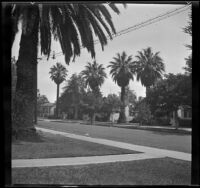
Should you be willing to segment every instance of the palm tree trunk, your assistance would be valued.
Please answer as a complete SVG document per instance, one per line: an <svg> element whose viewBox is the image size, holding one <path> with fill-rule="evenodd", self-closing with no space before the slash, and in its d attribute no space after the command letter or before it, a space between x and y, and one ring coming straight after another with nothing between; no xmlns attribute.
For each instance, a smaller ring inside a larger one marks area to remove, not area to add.
<svg viewBox="0 0 200 188"><path fill-rule="evenodd" d="M146 97L147 97L150 89L149 85L147 88L146 86Z"/></svg>
<svg viewBox="0 0 200 188"><path fill-rule="evenodd" d="M36 19L35 22L33 30L29 35L25 35L22 33L20 44L20 47L18 60L16 64L17 66L17 77L16 90L14 98L14 107L12 119L12 126L13 134L18 136L16 137L21 138L25 136L32 135L36 132L33 121L34 116L34 112L35 96L36 98L35 91L35 84L37 69L37 55L38 33L38 19Z"/></svg>
<svg viewBox="0 0 200 188"><path fill-rule="evenodd" d="M57 84L57 94L56 107L56 118L58 118L58 114L59 104L58 99L59 101L59 84Z"/></svg>
<svg viewBox="0 0 200 188"><path fill-rule="evenodd" d="M123 87L125 86L121 87L121 99L122 105L121 106L120 115L118 121L118 123L125 123L126 122L125 109L125 87Z"/></svg>

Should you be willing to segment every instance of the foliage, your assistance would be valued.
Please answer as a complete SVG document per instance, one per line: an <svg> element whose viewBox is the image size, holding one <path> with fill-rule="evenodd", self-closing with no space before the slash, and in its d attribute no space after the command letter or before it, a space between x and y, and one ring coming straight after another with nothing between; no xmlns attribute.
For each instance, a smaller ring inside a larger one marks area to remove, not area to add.
<svg viewBox="0 0 200 188"><path fill-rule="evenodd" d="M85 66L85 70L82 71L81 74L85 80L86 85L90 85L88 86L93 90L91 91L95 92L99 93L100 91L100 87L104 82L105 78L107 77L105 71L105 69L102 64L98 64L95 60L93 63L87 62L89 63Z"/></svg>
<svg viewBox="0 0 200 188"><path fill-rule="evenodd" d="M185 58L186 62L186 66L182 68L185 70L185 74L192 76L192 56L191 55L187 58Z"/></svg>
<svg viewBox="0 0 200 188"><path fill-rule="evenodd" d="M136 117L137 123L138 121L141 125L146 124L151 124L152 119L152 115L150 109L150 108L145 99L142 100L137 102L135 108L136 112L137 110L138 115Z"/></svg>
<svg viewBox="0 0 200 188"><path fill-rule="evenodd" d="M22 31L24 35L29 36L33 30L33 27L35 20L39 20L38 29L38 36L40 36L41 54L47 55L49 59L51 48L51 35L53 35L55 40L59 40L63 54L64 54L66 63L69 64L71 56L75 61L75 57L80 55L81 51L81 45L86 48L94 59L95 55L93 32L99 40L103 49L107 43L106 32L112 40L112 32L116 34L115 28L113 24L111 16L107 7L103 4L98 3L94 4L78 3L70 3L54 5L43 3L24 3L23 5L19 3L14 3L11 5L12 11L12 19L13 25L12 36L15 36L18 31L17 26L20 20L22 21ZM120 13L116 5L112 3L107 4L111 10L118 14ZM14 40L14 37L12 37L12 44Z"/></svg>
<svg viewBox="0 0 200 188"><path fill-rule="evenodd" d="M178 106L183 105L190 105L191 107L192 101L191 99L192 95L192 88L191 79L188 75L179 74L175 75L171 73L167 75L165 75L165 79L160 80L154 87L150 89L149 94L147 98L147 100L150 105L151 110L154 115L157 115L158 112L166 114L173 111L178 109Z"/></svg>
<svg viewBox="0 0 200 188"><path fill-rule="evenodd" d="M133 56L126 56L128 55L124 52L121 53L123 54L117 53L116 56L118 57L113 57L114 61L111 61L109 66L107 67L111 68L110 73L114 81L117 82L118 86L122 87L126 87L129 83L130 79L134 79L133 75L135 72L135 68L133 64L132 57Z"/></svg>
<svg viewBox="0 0 200 188"><path fill-rule="evenodd" d="M137 60L133 63L135 63L137 79L138 82L140 80L142 85L143 85L147 88L148 88L154 84L157 79L162 78L162 75L165 70L165 67L162 59L159 55L159 52L153 53L151 48L149 46L148 48L141 50L143 51L138 51L138 55L136 57Z"/></svg>
<svg viewBox="0 0 200 188"><path fill-rule="evenodd" d="M58 119L59 111L58 113L59 109L59 101L58 103L59 97L59 85L66 79L67 73L67 69L60 63L56 63L56 65L53 65L50 69L50 73L49 71L50 77L56 84L57 86L57 92L56 107L56 116Z"/></svg>
<svg viewBox="0 0 200 188"><path fill-rule="evenodd" d="M88 112L91 119L91 124L93 124L93 122L95 119L95 115L100 109L102 105L102 95L100 91L100 87L103 83L106 77L105 69L102 64L97 64L96 60L92 63L88 62L89 63L85 66L85 70L82 71L81 74L83 77L85 81L86 85L90 87L91 91L88 91L86 95L85 96L85 101L83 105L86 111Z"/></svg>
<svg viewBox="0 0 200 188"><path fill-rule="evenodd" d="M137 98L136 94L134 90L130 90L130 89L127 85L125 93L125 97L127 101L127 105L135 106L134 105L136 104L136 100Z"/></svg>
<svg viewBox="0 0 200 188"><path fill-rule="evenodd" d="M179 117L179 126L182 127L192 127L192 120L190 119L180 119Z"/></svg>
<svg viewBox="0 0 200 188"><path fill-rule="evenodd" d="M80 106L83 99L83 96L86 91L85 90L85 83L83 79L79 73L79 75L75 74L73 74L67 82L66 86L63 88L64 90L59 100L60 104L59 104L61 111L67 112L68 114L72 114L72 118L76 119L78 115L79 113L80 115Z"/></svg>
<svg viewBox="0 0 200 188"><path fill-rule="evenodd" d="M186 62L186 66L182 68L185 70L185 74L187 74L191 76L192 76L192 54L190 54L188 58L185 58ZM192 14L190 13L189 17L190 19L187 26L183 29L183 31L191 36L192 36ZM192 49L192 45L188 45L187 43L186 47L190 49L191 51Z"/></svg>
<svg viewBox="0 0 200 188"><path fill-rule="evenodd" d="M121 102L119 96L118 96L115 94L109 94L108 96L103 98L103 104L101 108L101 113L104 114L105 118L105 120L109 120L109 118L112 112L115 112L119 111L121 104Z"/></svg>
<svg viewBox="0 0 200 188"><path fill-rule="evenodd" d="M119 123L124 122L126 121L125 110L125 96L126 98L125 93L126 92L125 87L128 86L129 82L132 78L133 81L134 77L133 76L135 72L135 67L133 63L132 56L126 56L128 55L124 52L122 52L122 54L117 53L116 56L118 57L113 57L114 61L111 61L109 66L107 67L111 68L110 73L114 81L117 82L118 86L122 87L121 88L121 107L119 119L118 121Z"/></svg>
<svg viewBox="0 0 200 188"><path fill-rule="evenodd" d="M49 103L49 101L47 97L45 96L47 95L40 95L40 93L37 97L37 112L39 116L41 106L46 103Z"/></svg>
<svg viewBox="0 0 200 188"><path fill-rule="evenodd" d="M100 113L101 111L101 109L103 104L102 100L103 101L102 95L100 92L97 96L97 94L90 90L89 90L84 94L82 102L80 105L83 114L88 114L90 118L91 122L92 125L95 119L95 115L96 113Z"/></svg>
<svg viewBox="0 0 200 188"><path fill-rule="evenodd" d="M53 65L50 69L50 73L49 71L50 77L57 85L58 85L62 83L65 79L65 78L67 75L67 71L65 67L60 63L56 63L56 65Z"/></svg>

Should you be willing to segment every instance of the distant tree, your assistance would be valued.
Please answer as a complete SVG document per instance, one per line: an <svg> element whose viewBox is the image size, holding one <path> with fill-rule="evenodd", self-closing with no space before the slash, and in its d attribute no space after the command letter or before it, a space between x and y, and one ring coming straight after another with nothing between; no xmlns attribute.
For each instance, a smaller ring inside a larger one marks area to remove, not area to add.
<svg viewBox="0 0 200 188"><path fill-rule="evenodd" d="M165 79L159 81L154 87L150 89L149 94L147 98L148 104L150 105L151 111L155 116L157 114L155 113L160 113L162 112L168 114L166 113L174 112L175 114L175 121L177 128L178 126L178 118L177 111L179 106L182 105L190 105L191 107L192 101L192 87L191 78L188 76L183 74L179 74L175 75L170 73L170 74L165 75Z"/></svg>
<svg viewBox="0 0 200 188"><path fill-rule="evenodd" d="M98 94L98 96L92 91L90 89L83 95L83 99L80 105L80 107L82 111L84 114L88 114L90 119L90 123L93 124L95 120L96 114L96 113L100 113L101 111L101 110L103 103L103 98L101 93Z"/></svg>
<svg viewBox="0 0 200 188"><path fill-rule="evenodd" d="M126 87L125 95L126 95L127 104L135 105L137 98L136 94L134 90L130 90L130 88L128 87Z"/></svg>
<svg viewBox="0 0 200 188"><path fill-rule="evenodd" d="M101 112L105 114L106 118L106 120L109 120L109 118L112 112L115 112L120 110L121 102L120 97L115 94L109 94L108 96L104 98L103 103L101 110Z"/></svg>
<svg viewBox="0 0 200 188"><path fill-rule="evenodd" d="M58 111L59 105L58 107L59 102L58 104L59 94L59 88L60 84L64 81L67 75L67 71L65 67L60 63L56 63L56 65L53 65L50 69L50 73L49 71L50 77L56 84L57 86L57 92L56 107L56 116L58 119Z"/></svg>
<svg viewBox="0 0 200 188"><path fill-rule="evenodd" d="M47 97L45 96L47 95L40 95L40 93L38 93L37 98L37 115L41 114L40 113L41 106L46 103L49 103L49 101Z"/></svg>
<svg viewBox="0 0 200 188"><path fill-rule="evenodd" d="M105 71L105 69L102 64L98 64L95 60L93 63L87 62L89 63L85 66L85 70L82 71L81 74L85 80L86 84L87 85L91 88L92 92L97 94L97 96L100 91L100 87L104 82L105 78L107 77Z"/></svg>
<svg viewBox="0 0 200 188"><path fill-rule="evenodd" d="M117 53L116 57L112 58L115 59L109 63L111 64L107 67L109 67L111 68L110 73L111 74L114 81L117 82L118 86L121 87L121 102L122 102L120 114L118 122L120 123L125 122L126 122L125 109L125 89L127 85L128 87L129 82L132 78L132 80L134 79L133 75L135 72L135 68L133 63L132 56L126 56L128 55L124 52L121 53L123 54Z"/></svg>
<svg viewBox="0 0 200 188"><path fill-rule="evenodd" d="M105 71L105 69L102 64L98 64L95 60L93 63L87 62L89 63L85 66L85 70L82 71L81 74L83 77L87 86L89 86L92 91L92 94L90 93L87 94L91 95L91 99L93 99L93 101L91 105L94 106L91 108L95 110L94 111L90 113L92 114L91 119L91 124L93 124L93 120L95 120L95 113L97 109L95 108L101 99L102 97L102 95L100 91L100 87L104 82L105 78L107 77Z"/></svg>
<svg viewBox="0 0 200 188"><path fill-rule="evenodd" d="M139 120L140 125L142 125L147 124L145 125L151 124L152 116L151 111L149 105L150 104L147 104L146 98L141 100L140 100L136 102L134 109L138 114L136 118L138 122Z"/></svg>
<svg viewBox="0 0 200 188"><path fill-rule="evenodd" d="M162 59L159 55L159 52L153 53L151 48L149 46L148 48L141 50L143 51L138 51L138 55L136 57L137 60L135 61L137 80L139 81L140 79L142 86L143 84L146 88L146 97L150 86L152 86L155 82L156 80L162 78L162 75L165 70L165 67Z"/></svg>
<svg viewBox="0 0 200 188"><path fill-rule="evenodd" d="M61 96L59 102L60 100L60 106L62 110L66 111L70 108L74 109L73 110L73 119L78 119L78 113L80 110L80 105L82 101L83 95L86 91L85 90L85 85L86 85L81 75L73 74L67 82L66 86L62 89L64 89L64 91Z"/></svg>

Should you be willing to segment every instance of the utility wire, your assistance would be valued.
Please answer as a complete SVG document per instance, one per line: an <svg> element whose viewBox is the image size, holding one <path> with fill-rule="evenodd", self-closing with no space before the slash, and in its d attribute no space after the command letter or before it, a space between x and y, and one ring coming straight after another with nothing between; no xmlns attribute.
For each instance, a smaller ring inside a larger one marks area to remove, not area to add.
<svg viewBox="0 0 200 188"><path fill-rule="evenodd" d="M192 3L188 3L188 4L184 6L165 13L157 16L153 18L147 20L134 25L120 31L115 34L112 34L112 38L115 38L122 35L126 34L135 30L137 30L141 28L149 25L160 21L170 17L173 16L174 16L189 9L191 4ZM62 51L57 53L54 52L50 57L54 59L59 56L63 55ZM94 45L100 43L100 41L98 40L94 40ZM113 40L108 36L107 36L107 40ZM45 56L38 58L39 59L45 58ZM85 47L81 46L81 49Z"/></svg>

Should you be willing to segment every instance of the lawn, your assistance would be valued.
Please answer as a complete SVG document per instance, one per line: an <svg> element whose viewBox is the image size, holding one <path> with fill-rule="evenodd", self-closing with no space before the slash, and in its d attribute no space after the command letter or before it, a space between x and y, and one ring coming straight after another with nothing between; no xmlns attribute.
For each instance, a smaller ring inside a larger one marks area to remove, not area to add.
<svg viewBox="0 0 200 188"><path fill-rule="evenodd" d="M162 158L158 159L151 159L128 162L121 162L102 164L96 164L65 167L53 167L31 168L16 168L12 169L12 180L13 184L54 184L77 185L190 185L191 177L191 163L185 161L168 158Z"/></svg>
<svg viewBox="0 0 200 188"><path fill-rule="evenodd" d="M85 141L82 141L58 135L56 135L48 133L44 133L40 132L39 131L40 139L29 141L22 141L14 142L12 145L12 159L27 159L42 158L71 157L92 156L98 155L99 156L105 155L128 154L140 153L140 152L123 149L118 148L89 142Z"/></svg>

